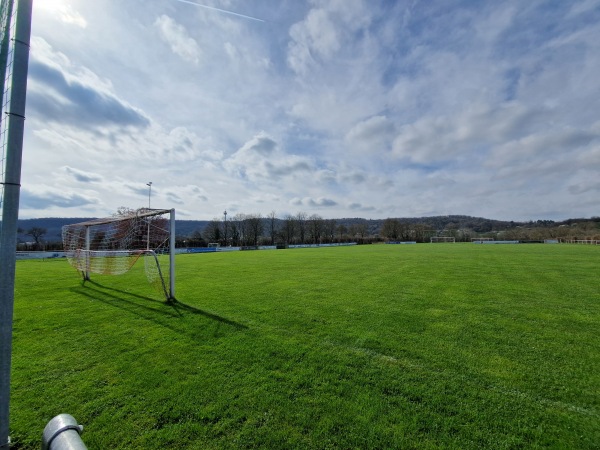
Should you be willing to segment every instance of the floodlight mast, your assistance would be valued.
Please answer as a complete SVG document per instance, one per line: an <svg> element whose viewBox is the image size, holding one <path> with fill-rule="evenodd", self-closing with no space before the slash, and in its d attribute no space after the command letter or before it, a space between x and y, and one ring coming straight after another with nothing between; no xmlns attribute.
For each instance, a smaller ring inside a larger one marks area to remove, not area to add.
<svg viewBox="0 0 600 450"><path fill-rule="evenodd" d="M148 199L148 209L151 209L151 197L152 187L152 183L151 181L146 184L149 188Z"/></svg>
<svg viewBox="0 0 600 450"><path fill-rule="evenodd" d="M175 255L176 235L175 226L176 228L175 213L175 209L170 209L170 241L169 245L170 249L169 263L170 269L170 277L169 296L168 300L176 300L175 293Z"/></svg>
<svg viewBox="0 0 600 450"><path fill-rule="evenodd" d="M224 244L226 248L227 246L227 212L225 209L224 214Z"/></svg>
<svg viewBox="0 0 600 450"><path fill-rule="evenodd" d="M148 199L148 208L150 211L151 207L151 195L152 183L151 181L146 184L149 188ZM147 250L151 249L150 248L150 222L148 222L147 241Z"/></svg>
<svg viewBox="0 0 600 450"><path fill-rule="evenodd" d="M12 69L12 80L9 111L5 111L8 119L8 125L4 184L2 204L2 223L0 229L0 450L9 449L9 410L13 312L14 308L14 277L15 279L17 227L21 179L22 149L24 129L28 66L31 30L32 0L19 0L16 15Z"/></svg>

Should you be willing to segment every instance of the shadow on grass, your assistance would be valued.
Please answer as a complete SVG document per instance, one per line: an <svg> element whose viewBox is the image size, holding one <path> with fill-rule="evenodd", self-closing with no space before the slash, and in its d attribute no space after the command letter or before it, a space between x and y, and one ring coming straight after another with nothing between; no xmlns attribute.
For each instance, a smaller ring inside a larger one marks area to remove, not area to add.
<svg viewBox="0 0 600 450"><path fill-rule="evenodd" d="M247 326L231 320L222 317L217 315L194 307L181 302L175 299L173 299L165 303L171 306L178 315L183 316L182 311L188 312L194 314L198 314L208 318L234 327L240 329L248 329Z"/></svg>
<svg viewBox="0 0 600 450"><path fill-rule="evenodd" d="M89 280L81 283L81 287L71 289L89 298L127 311L164 326L168 326L159 319L160 317L173 319L182 318L186 315L190 314L202 316L217 322L231 326L239 330L248 329L246 325L231 320L173 299L166 302L149 297L133 293L123 290L105 286L95 281ZM142 300L150 303L146 304L135 301Z"/></svg>

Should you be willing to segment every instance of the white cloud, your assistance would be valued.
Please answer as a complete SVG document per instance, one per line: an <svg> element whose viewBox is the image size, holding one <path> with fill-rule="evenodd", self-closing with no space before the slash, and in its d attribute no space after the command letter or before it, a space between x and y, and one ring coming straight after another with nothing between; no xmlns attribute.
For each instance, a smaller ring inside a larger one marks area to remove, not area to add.
<svg viewBox="0 0 600 450"><path fill-rule="evenodd" d="M36 7L41 9L45 14L49 14L57 18L62 22L67 24L74 25L81 28L86 28L88 24L87 20L77 11L73 7L72 5L65 0L45 0L40 2Z"/></svg>
<svg viewBox="0 0 600 450"><path fill-rule="evenodd" d="M401 127L393 143L392 155L399 158L405 158L413 162L424 164L445 162L462 157L470 157L480 159L492 148L498 145L527 137L538 132L545 121L550 119L553 114L549 109L528 108L516 101L502 104L497 104L494 109L491 105L472 105L451 115L436 116L426 115L414 122Z"/></svg>
<svg viewBox="0 0 600 450"><path fill-rule="evenodd" d="M493 151L487 163L490 167L520 166L529 170L535 170L535 166L549 160L555 163L560 162L564 169L578 162L573 158L574 154L585 154L587 146L594 141L600 141L600 135L583 130L569 129L562 130L554 130L550 132L534 134L499 145Z"/></svg>
<svg viewBox="0 0 600 450"><path fill-rule="evenodd" d="M600 4L599 6L598 0L583 0L585 1L576 2L572 4L567 16L568 17L576 16L592 12L594 10L600 9Z"/></svg>
<svg viewBox="0 0 600 450"><path fill-rule="evenodd" d="M584 193L591 191L595 191L600 192L600 182L590 182L586 183L579 183L569 186L569 193L576 195Z"/></svg>
<svg viewBox="0 0 600 450"><path fill-rule="evenodd" d="M290 200L290 204L294 206L300 207L317 209L334 207L338 205L336 201L332 199L323 197L316 198L308 197L302 198L294 198Z"/></svg>
<svg viewBox="0 0 600 450"><path fill-rule="evenodd" d="M166 15L162 15L156 19L155 25L158 29L163 40L170 45L172 51L183 59L194 64L199 64L201 55L201 51L196 41L190 37L185 28L170 17Z"/></svg>
<svg viewBox="0 0 600 450"><path fill-rule="evenodd" d="M347 134L345 138L349 146L364 152L380 154L387 151L394 136L395 128L395 124L385 116L374 116L355 125Z"/></svg>
<svg viewBox="0 0 600 450"><path fill-rule="evenodd" d="M424 1L373 2L341 0L219 2L218 7L267 21L259 22L179 2L120 2L63 2L74 19L69 27L41 1L35 2L23 172L29 207L21 216L42 214L71 215L74 210L91 215L111 214L119 205L141 206L147 203L146 182L153 180L153 204L176 207L185 216L210 219L225 210L243 213L287 212L292 206L334 217L369 214L372 218L426 214L470 214L512 219L597 215L597 175L600 165L598 74L600 70L600 9L595 1L579 0L552 3L484 0L475 4L459 1L451 5Z"/></svg>
<svg viewBox="0 0 600 450"><path fill-rule="evenodd" d="M44 39L32 38L32 44L34 48L29 66L28 104L38 117L43 117L44 121L56 122L83 128L96 128L108 126L119 127L146 127L150 120L139 110L116 96L111 83L101 78L87 68L71 62L67 56L54 50Z"/></svg>
<svg viewBox="0 0 600 450"><path fill-rule="evenodd" d="M314 2L316 6L310 9L303 20L293 25L290 29L290 41L288 51L288 62L291 68L298 74L303 75L315 64L325 63L341 50L349 41L354 39L353 33L368 26L370 21L370 10L361 0L349 0L347 1L332 1Z"/></svg>
<svg viewBox="0 0 600 450"><path fill-rule="evenodd" d="M44 188L34 187L24 187L21 192L20 207L26 210L32 210L43 211L50 210L54 207L66 208L69 209L98 204L100 201L87 193L83 193L49 187Z"/></svg>
<svg viewBox="0 0 600 450"><path fill-rule="evenodd" d="M288 177L293 177L299 174L305 174L309 172L313 169L313 163L307 158L300 156L291 154L287 154L280 150L276 141L265 132L261 132L255 136L244 144L240 149L224 162L224 167L236 176L246 180L255 181L263 180L268 183L277 182Z"/></svg>
<svg viewBox="0 0 600 450"><path fill-rule="evenodd" d="M376 210L376 208L372 206L366 206L360 203L350 203L348 206L349 209L353 211L365 213L363 212L372 212Z"/></svg>
<svg viewBox="0 0 600 450"><path fill-rule="evenodd" d="M191 199L195 199L203 202L207 202L209 198L207 192L201 187L194 185L187 185L181 186L178 185L174 186L170 186L165 189L165 196L169 204L184 205Z"/></svg>
<svg viewBox="0 0 600 450"><path fill-rule="evenodd" d="M305 73L309 65L312 63L313 55L323 59L330 57L340 48L341 43L334 24L330 19L328 13L322 9L311 9L304 21L294 25L290 30L290 35L292 39L292 43L289 50L289 63L293 70L300 74Z"/></svg>
<svg viewBox="0 0 600 450"><path fill-rule="evenodd" d="M263 157L267 157L273 154L276 149L277 144L269 135L264 132L261 132L255 136L241 147L238 153L242 153L257 154Z"/></svg>
<svg viewBox="0 0 600 450"><path fill-rule="evenodd" d="M76 181L86 183L98 183L103 181L103 176L89 172L88 172L67 166L63 167L67 175L74 178Z"/></svg>

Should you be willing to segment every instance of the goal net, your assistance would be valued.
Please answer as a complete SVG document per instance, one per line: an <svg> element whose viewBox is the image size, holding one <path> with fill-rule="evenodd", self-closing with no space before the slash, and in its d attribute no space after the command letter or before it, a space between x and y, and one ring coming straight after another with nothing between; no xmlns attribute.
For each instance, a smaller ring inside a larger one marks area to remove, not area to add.
<svg viewBox="0 0 600 450"><path fill-rule="evenodd" d="M494 238L488 237L478 237L474 238L471 238L471 242L476 243L490 242L494 241Z"/></svg>
<svg viewBox="0 0 600 450"><path fill-rule="evenodd" d="M439 236L435 237L431 237L431 243L449 243L447 242L453 243L455 242L455 238L453 237L443 237Z"/></svg>
<svg viewBox="0 0 600 450"><path fill-rule="evenodd" d="M69 263L82 273L84 280L90 280L90 274L120 275L128 272L141 257L144 261L145 272L149 283L169 300L175 298L174 290L174 276L175 210L141 208L137 210L107 218L100 219L64 226L62 230L63 245Z"/></svg>

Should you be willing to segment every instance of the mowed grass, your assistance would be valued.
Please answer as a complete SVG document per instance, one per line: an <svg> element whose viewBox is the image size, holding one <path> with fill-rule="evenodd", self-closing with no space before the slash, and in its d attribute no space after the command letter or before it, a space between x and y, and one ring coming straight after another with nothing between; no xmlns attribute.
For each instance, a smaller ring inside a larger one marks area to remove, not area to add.
<svg viewBox="0 0 600 450"><path fill-rule="evenodd" d="M600 441L600 246L425 244L408 246L379 245L351 247L185 255L177 256L177 304L167 305L145 281L142 264L127 275L117 277L97 276L83 286L77 273L63 260L18 262L15 306L11 414L11 435L16 448L39 448L41 432L49 419L67 411L86 427L82 437L90 449L333 448L495 448L598 448Z"/></svg>

